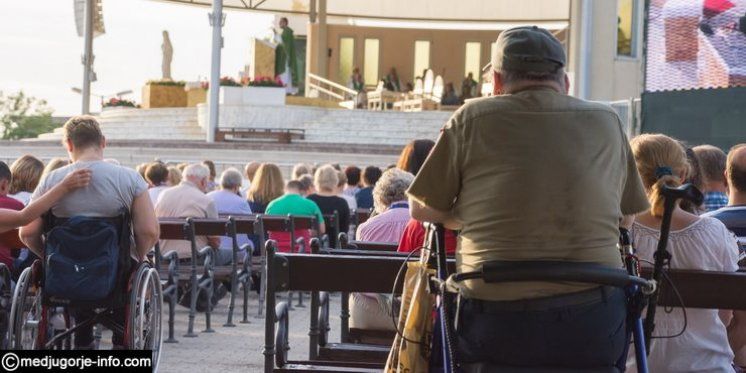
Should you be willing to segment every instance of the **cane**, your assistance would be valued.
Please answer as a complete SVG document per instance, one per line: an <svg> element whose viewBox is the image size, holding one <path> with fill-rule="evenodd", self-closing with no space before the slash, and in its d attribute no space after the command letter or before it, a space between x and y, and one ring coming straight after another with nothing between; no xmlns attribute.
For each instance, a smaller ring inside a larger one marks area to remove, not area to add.
<svg viewBox="0 0 746 373"><path fill-rule="evenodd" d="M447 262L445 244L445 231L443 226L439 224L429 224L428 227L429 246L430 250L428 260L428 267L436 269L436 277L439 288L437 292L439 296L436 317L436 321L440 327L440 337L442 356L443 371L446 373L451 373L455 372L455 368L454 349L452 335L452 322L448 307L452 300L452 294L445 290L445 283L449 276L447 266Z"/></svg>

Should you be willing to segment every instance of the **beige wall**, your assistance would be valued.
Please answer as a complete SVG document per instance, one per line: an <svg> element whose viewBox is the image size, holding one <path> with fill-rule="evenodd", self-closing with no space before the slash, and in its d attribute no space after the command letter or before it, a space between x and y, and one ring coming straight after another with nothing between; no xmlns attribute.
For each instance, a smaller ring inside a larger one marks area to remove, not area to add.
<svg viewBox="0 0 746 373"><path fill-rule="evenodd" d="M643 18L643 1L637 0L636 12L637 20L637 29L635 49L636 53L635 57L617 56L616 51L617 25L617 0L606 0L604 1L592 1L591 18L590 76L589 89L587 99L603 101L612 101L639 97L643 88L642 53ZM573 0L572 5L570 25L570 56L569 71L573 74L575 87L570 90L577 94L581 79L579 59L583 57L583 48L580 41L582 13L588 9L583 9L581 0Z"/></svg>
<svg viewBox="0 0 746 373"><path fill-rule="evenodd" d="M364 39L369 38L379 39L380 56L379 67L379 75L385 75L391 67L395 67L403 84L413 81L414 73L414 42L420 40L430 40L430 57L431 67L437 75L442 74L445 82L455 82L458 87L464 76L465 52L466 42L482 42L480 67L489 62L490 46L497 37L499 31L465 31L359 27L343 25L328 25L328 48L332 51L328 63L329 79L346 85L347 79L341 81L338 76L339 66L339 40L343 37L353 37L355 41L355 66L360 67L362 72L364 60ZM309 35L316 35L317 25L310 25ZM310 61L309 66L316 67L316 61ZM365 82L374 86L377 82Z"/></svg>

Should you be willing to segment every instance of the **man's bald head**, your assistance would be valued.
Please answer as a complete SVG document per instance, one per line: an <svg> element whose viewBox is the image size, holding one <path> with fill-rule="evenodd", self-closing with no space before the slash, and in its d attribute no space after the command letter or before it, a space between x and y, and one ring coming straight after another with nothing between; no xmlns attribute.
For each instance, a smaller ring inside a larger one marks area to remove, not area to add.
<svg viewBox="0 0 746 373"><path fill-rule="evenodd" d="M746 143L742 144L739 144L730 149L727 159L726 166L726 176L730 189L735 192L742 193L746 193Z"/></svg>

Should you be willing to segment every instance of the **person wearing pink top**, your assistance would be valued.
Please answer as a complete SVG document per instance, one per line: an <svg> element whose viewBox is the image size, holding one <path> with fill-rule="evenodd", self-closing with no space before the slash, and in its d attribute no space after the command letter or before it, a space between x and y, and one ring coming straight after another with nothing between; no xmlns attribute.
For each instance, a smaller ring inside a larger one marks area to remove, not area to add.
<svg viewBox="0 0 746 373"><path fill-rule="evenodd" d="M410 218L408 202L407 201L406 190L411 183L414 177L411 173L397 169L390 169L385 172L376 184L373 190L374 207L376 215L358 226L356 236L357 240L387 243L398 243Z"/></svg>
<svg viewBox="0 0 746 373"><path fill-rule="evenodd" d="M406 191L414 178L411 173L397 169L390 169L383 173L373 189L374 208L377 214L364 223L358 226L356 238L361 241L365 241L385 243L398 243L410 219L409 208L407 201ZM350 327L371 330L393 330L391 296L387 294L367 293L352 293L349 298L350 318Z"/></svg>

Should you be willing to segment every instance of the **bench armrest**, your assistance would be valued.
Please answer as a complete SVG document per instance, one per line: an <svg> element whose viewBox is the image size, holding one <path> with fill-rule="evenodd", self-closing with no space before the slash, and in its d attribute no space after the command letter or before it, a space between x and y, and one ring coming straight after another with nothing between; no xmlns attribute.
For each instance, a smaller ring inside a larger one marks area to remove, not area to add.
<svg viewBox="0 0 746 373"><path fill-rule="evenodd" d="M289 342L289 308L287 302L279 302L275 308L275 321L278 325L275 334L275 347L276 351L275 356L275 362L278 368L286 365L288 360Z"/></svg>
<svg viewBox="0 0 746 373"><path fill-rule="evenodd" d="M319 311L318 318L319 336L318 343L320 347L326 346L328 342L328 336L330 329L329 317L330 311L330 300L329 293L323 291L319 293Z"/></svg>

